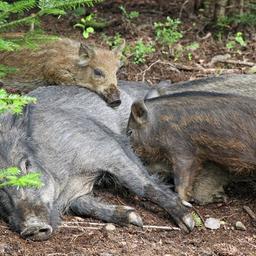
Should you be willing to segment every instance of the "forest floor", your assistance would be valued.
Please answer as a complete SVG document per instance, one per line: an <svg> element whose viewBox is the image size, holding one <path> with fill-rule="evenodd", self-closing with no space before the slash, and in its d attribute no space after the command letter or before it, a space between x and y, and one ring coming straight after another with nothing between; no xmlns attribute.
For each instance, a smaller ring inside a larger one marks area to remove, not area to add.
<svg viewBox="0 0 256 256"><path fill-rule="evenodd" d="M92 222L102 224L100 221L69 216L64 216L61 226L48 241L40 242L27 241L20 238L18 234L12 232L4 222L0 222L0 255L24 255L28 256L51 255L90 255L107 256L130 255L192 256L196 255L205 256L256 256L256 226L251 217L243 210L243 206L248 206L256 213L256 191L244 184L240 184L230 190L227 202L202 206L195 206L196 210L204 220L208 217L219 218L223 223L219 229L211 230L204 228L197 228L189 234L185 234L177 230L168 230L142 229L134 226L124 227L117 227L112 231L106 231L105 226L89 224ZM146 56L144 64L133 64L133 55L128 56L118 75L119 79L128 80L143 80L152 85L162 80L168 80L175 82L224 73L245 73L252 67L248 64L256 62L256 36L247 29L241 31L246 40L246 46L242 46L238 43L231 49L227 48L226 43L235 40L234 36L236 32L231 27L229 32L218 33L213 30L207 30L206 21L201 17L186 17L186 13L182 14L180 30L183 34L183 38L173 47L177 50L170 49L157 43L155 47L155 52ZM141 38L146 42L156 41L152 27L153 22L164 20L166 16L178 18L182 1L165 1L170 3L165 8L160 8L155 1L120 1L107 1L94 9L98 16L113 22L111 26L94 34L87 40L91 43L107 47L107 38L119 33L126 39L127 44L132 44ZM104 200L119 204L129 205L135 208L144 220L144 224L162 226L174 226L165 212L149 202L131 195L98 191ZM42 24L43 29L49 33L72 38L82 40L81 31L72 27L81 19L72 15L57 19L49 16L44 18ZM214 56L230 54L235 63L219 62L208 66ZM125 5L127 11L138 11L140 16L129 21L122 14L119 8L121 4ZM237 221L241 221L246 227L245 231L237 230L233 227ZM196 42L200 45L194 49L186 47ZM249 63L240 65L237 61Z"/></svg>

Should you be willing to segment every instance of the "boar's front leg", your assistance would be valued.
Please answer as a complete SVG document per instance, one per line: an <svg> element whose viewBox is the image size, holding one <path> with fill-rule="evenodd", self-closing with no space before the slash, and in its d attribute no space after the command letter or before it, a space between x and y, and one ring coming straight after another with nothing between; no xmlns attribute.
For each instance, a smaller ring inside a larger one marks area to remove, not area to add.
<svg viewBox="0 0 256 256"><path fill-rule="evenodd" d="M120 183L136 194L149 200L157 204L168 212L178 225L182 229L187 232L191 231L194 226L194 222L191 215L187 213L187 208L183 204L178 195L162 184L158 184L147 172L140 162L136 159L134 155L130 154L128 155L135 158L133 162L126 154L118 154L118 158L112 157L112 166L108 168L109 172L116 176Z"/></svg>
<svg viewBox="0 0 256 256"><path fill-rule="evenodd" d="M102 202L98 199L92 196L88 195L84 195L76 199L71 203L70 207L70 211L80 216L88 216L108 222L116 223L120 225L132 224L139 226L143 226L142 220L139 215L137 215L132 207L116 205L112 205Z"/></svg>
<svg viewBox="0 0 256 256"><path fill-rule="evenodd" d="M192 194L192 191L194 180L199 171L201 167L201 163L197 159L195 156L183 152L182 154L171 156L169 157L171 160L173 164L174 181L175 187L176 192L177 192L182 200L189 201L190 198Z"/></svg>

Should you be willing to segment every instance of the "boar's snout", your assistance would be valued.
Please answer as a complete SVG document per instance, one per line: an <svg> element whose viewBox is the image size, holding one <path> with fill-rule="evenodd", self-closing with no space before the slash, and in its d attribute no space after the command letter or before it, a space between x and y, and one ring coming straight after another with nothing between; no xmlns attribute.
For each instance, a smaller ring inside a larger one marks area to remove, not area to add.
<svg viewBox="0 0 256 256"><path fill-rule="evenodd" d="M21 235L23 238L35 241L40 241L47 240L51 235L53 231L52 227L46 223L42 223L38 222L37 224L36 222L28 226L21 231Z"/></svg>
<svg viewBox="0 0 256 256"><path fill-rule="evenodd" d="M120 93L120 92L116 87L112 86L111 88L104 91L102 95L104 99L110 107L114 108L115 107L119 106L121 104Z"/></svg>
<svg viewBox="0 0 256 256"><path fill-rule="evenodd" d="M113 108L119 106L121 104L121 100L119 99L117 100L115 100L109 103L109 107L110 106Z"/></svg>

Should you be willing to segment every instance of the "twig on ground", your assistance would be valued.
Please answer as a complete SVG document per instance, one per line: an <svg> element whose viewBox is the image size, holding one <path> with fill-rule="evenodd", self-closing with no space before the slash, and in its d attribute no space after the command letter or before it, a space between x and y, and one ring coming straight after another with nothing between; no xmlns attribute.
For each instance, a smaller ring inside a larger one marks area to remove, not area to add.
<svg viewBox="0 0 256 256"><path fill-rule="evenodd" d="M175 230L179 231L181 229L177 227L166 226L162 226L148 225L143 225L143 229L148 228L148 229L152 229L167 230Z"/></svg>
<svg viewBox="0 0 256 256"><path fill-rule="evenodd" d="M228 60L232 57L231 56L230 54L227 54L223 55L217 55L213 57L209 63L204 66L211 67L215 64L219 62L223 63L239 65L248 66L252 67L256 65L256 63L244 61L236 60Z"/></svg>
<svg viewBox="0 0 256 256"><path fill-rule="evenodd" d="M98 230L102 229L102 226L96 227L83 226L71 225L61 225L60 228L67 228L76 229L83 230L87 229L88 231L88 229L91 230Z"/></svg>
<svg viewBox="0 0 256 256"><path fill-rule="evenodd" d="M197 67L185 66L187 65L179 64L175 64L176 68L180 69L178 70L193 71L198 71L202 72L206 74L212 74L216 73L221 74L227 74L239 72L238 73L241 71L238 69L229 69L211 68L204 68L198 64Z"/></svg>
<svg viewBox="0 0 256 256"><path fill-rule="evenodd" d="M73 221L75 222L71 221L67 221L63 222L64 226L66 223L67 225L70 224L78 224L78 225L82 224L86 225L99 226L104 226L107 224L101 223L88 222L78 221Z"/></svg>
<svg viewBox="0 0 256 256"><path fill-rule="evenodd" d="M72 222L66 221L68 222L64 222L63 225L59 226L62 228L71 228L83 230L84 229L99 230L103 228L103 226L106 226L106 224L102 223L83 222ZM143 225L143 229L150 229L167 230L180 230L180 228L176 227L166 226L148 225ZM90 226L84 226L83 224L88 225L92 225ZM200 218L201 218L199 214L198 214ZM78 225L73 225L76 224ZM70 224L72 225L69 225ZM80 225L81 224L83 225Z"/></svg>
<svg viewBox="0 0 256 256"><path fill-rule="evenodd" d="M187 66L182 64L174 63L163 61L157 60L149 65L146 69L138 73L137 72L137 77L140 75L142 75L142 80L144 83L146 74L154 65L159 64L168 65L170 69L171 70L180 74L181 70L188 71L197 71L201 72L205 74L214 74L216 73L221 74L225 74L240 73L241 70L239 69L234 69L214 68L205 68L199 64L196 64L196 66ZM217 60L213 58L211 62L210 63L212 62L212 64L206 64L206 66L210 66L215 63L215 62L220 60L220 56L214 56L218 59ZM222 56L223 60L228 57L229 56Z"/></svg>
<svg viewBox="0 0 256 256"><path fill-rule="evenodd" d="M256 214L250 209L251 208L247 206L243 206L243 208L248 214L252 219L252 225L256 227Z"/></svg>
<svg viewBox="0 0 256 256"><path fill-rule="evenodd" d="M211 67L215 65L215 63L227 61L230 57L231 59L231 55L229 54L226 54L222 55L217 55L212 58L210 62L205 65L207 67Z"/></svg>
<svg viewBox="0 0 256 256"><path fill-rule="evenodd" d="M142 76L142 82L146 81L145 80L145 78L146 72L150 70L152 66L153 66L159 62L161 61L159 60L158 60L154 62L149 65L145 70L141 72Z"/></svg>
<svg viewBox="0 0 256 256"><path fill-rule="evenodd" d="M242 244L246 243L247 244L254 248L256 248L256 245L253 244L249 242L244 239L243 240L239 239L236 240L238 241Z"/></svg>
<svg viewBox="0 0 256 256"><path fill-rule="evenodd" d="M248 214L252 219L256 221L256 214L250 209L251 208L247 206L243 206L243 208Z"/></svg>
<svg viewBox="0 0 256 256"><path fill-rule="evenodd" d="M190 0L186 0L186 2L185 0L180 9L179 15L179 18L183 17L182 16L183 11L186 5L186 3L187 5Z"/></svg>
<svg viewBox="0 0 256 256"><path fill-rule="evenodd" d="M237 60L225 60L227 61L223 61L223 63L234 64L248 66L252 67L256 65L256 63L243 61Z"/></svg>
<svg viewBox="0 0 256 256"><path fill-rule="evenodd" d="M198 210L193 206L192 208L201 220L204 226L205 221L204 220L204 219Z"/></svg>
<svg viewBox="0 0 256 256"><path fill-rule="evenodd" d="M201 41L202 41L206 40L212 36L212 35L209 31L205 36L201 37L198 36L198 40Z"/></svg>

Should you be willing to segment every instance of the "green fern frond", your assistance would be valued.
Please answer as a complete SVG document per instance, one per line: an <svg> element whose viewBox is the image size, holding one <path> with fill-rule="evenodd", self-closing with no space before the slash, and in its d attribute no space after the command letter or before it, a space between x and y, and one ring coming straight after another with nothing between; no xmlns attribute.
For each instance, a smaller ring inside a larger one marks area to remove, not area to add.
<svg viewBox="0 0 256 256"><path fill-rule="evenodd" d="M40 188L43 184L41 180L41 173L36 172L32 172L25 175L20 175L21 171L16 167L9 167L9 168L2 170L0 170L0 188L8 186L25 187L36 188Z"/></svg>
<svg viewBox="0 0 256 256"><path fill-rule="evenodd" d="M45 43L54 41L58 39L60 37L53 35L48 35L43 33L43 31L38 30L34 30L36 31L26 33L24 38L16 38L11 41L18 45L22 48L26 48L34 50L38 48L41 44L45 44Z"/></svg>
<svg viewBox="0 0 256 256"><path fill-rule="evenodd" d="M73 9L77 7L82 5L86 5L89 7L93 7L94 5L94 4L102 2L104 0L61 0L63 1L55 0L50 0L52 1L46 0L39 0L39 4L38 5L41 10L46 9L54 8L59 9L67 10L69 9Z"/></svg>
<svg viewBox="0 0 256 256"><path fill-rule="evenodd" d="M20 19L10 22L3 24L0 25L0 31L7 31L5 30L9 29L22 25L26 25L24 24L28 25L33 23L37 23L39 22L36 16L27 16L29 17L25 17L21 19Z"/></svg>
<svg viewBox="0 0 256 256"><path fill-rule="evenodd" d="M10 73L13 73L17 71L18 70L14 67L11 67L0 64L0 79L4 77Z"/></svg>
<svg viewBox="0 0 256 256"><path fill-rule="evenodd" d="M15 1L14 3L10 4L8 4L8 8L5 8L4 12L11 13L16 13L20 12L27 11L35 7L36 7L36 0L21 0L19 1ZM6 4L5 7L7 7Z"/></svg>
<svg viewBox="0 0 256 256"><path fill-rule="evenodd" d="M19 49L19 45L13 42L8 40L4 40L0 38L0 51L14 51Z"/></svg>
<svg viewBox="0 0 256 256"><path fill-rule="evenodd" d="M10 167L6 169L1 169L0 172L0 180L1 180L8 176L12 176L20 174L20 170L18 168L14 167Z"/></svg>
<svg viewBox="0 0 256 256"><path fill-rule="evenodd" d="M33 97L25 96L21 96L17 94L7 94L7 93L4 89L0 89L0 113L3 113L7 111L11 111L13 113L17 114L21 113L25 105L32 103L36 103L36 99Z"/></svg>
<svg viewBox="0 0 256 256"><path fill-rule="evenodd" d="M11 4L8 4L8 3L4 1L0 1L0 21L4 19L8 18L8 16L12 13L20 13L31 9L35 7L36 7L36 0L20 0L22 1L17 1Z"/></svg>
<svg viewBox="0 0 256 256"><path fill-rule="evenodd" d="M64 10L55 8L45 8L39 12L38 15L42 16L43 15L65 15L66 13Z"/></svg>

